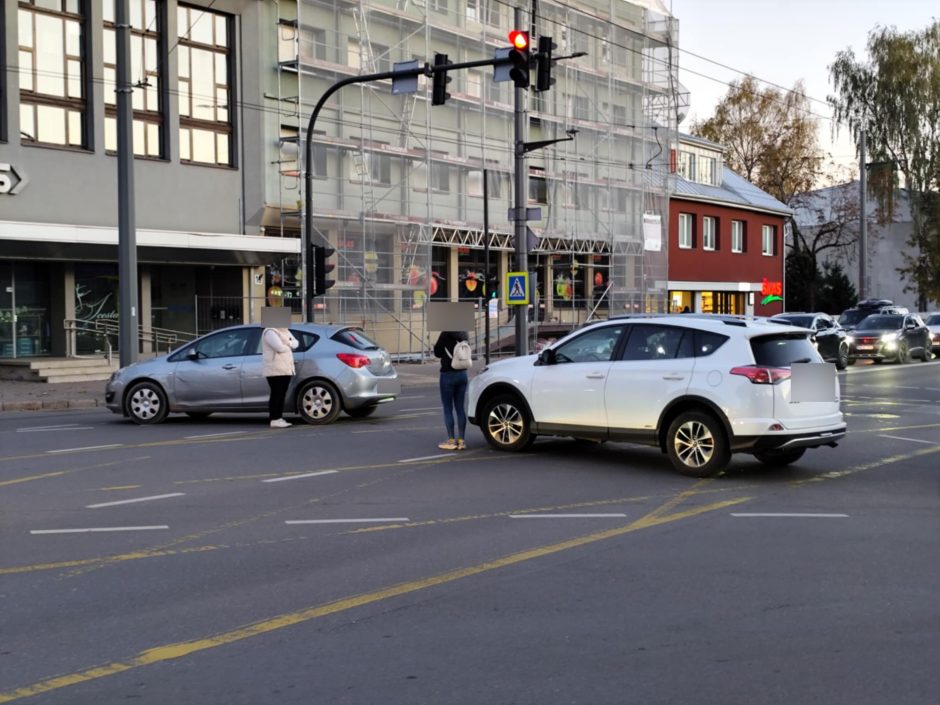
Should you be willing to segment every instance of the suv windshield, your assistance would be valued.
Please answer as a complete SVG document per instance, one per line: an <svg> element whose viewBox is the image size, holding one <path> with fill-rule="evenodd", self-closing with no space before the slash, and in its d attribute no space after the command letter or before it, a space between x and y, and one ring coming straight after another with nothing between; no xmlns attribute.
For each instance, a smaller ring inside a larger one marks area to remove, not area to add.
<svg viewBox="0 0 940 705"><path fill-rule="evenodd" d="M850 309L844 312L839 319L839 324L844 327L854 326L873 313L869 310Z"/></svg>
<svg viewBox="0 0 940 705"><path fill-rule="evenodd" d="M899 329L902 327L903 319L903 315L871 315L864 320L857 328L857 330L870 330Z"/></svg>
<svg viewBox="0 0 940 705"><path fill-rule="evenodd" d="M821 358L813 345L804 334L798 335L769 335L752 338L750 343L756 364L763 366L776 367L787 367L796 362L822 362Z"/></svg>

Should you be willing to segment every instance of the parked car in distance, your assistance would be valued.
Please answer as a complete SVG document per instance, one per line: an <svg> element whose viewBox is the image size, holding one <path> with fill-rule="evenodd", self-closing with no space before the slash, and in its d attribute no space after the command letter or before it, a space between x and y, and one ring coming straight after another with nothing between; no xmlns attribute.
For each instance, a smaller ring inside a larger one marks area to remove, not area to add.
<svg viewBox="0 0 940 705"><path fill-rule="evenodd" d="M838 322L847 332L852 330L865 318L870 315L878 313L887 314L906 314L910 311L905 307L894 305L893 301L886 299L865 299L857 303L855 307L845 310L839 317Z"/></svg>
<svg viewBox="0 0 940 705"><path fill-rule="evenodd" d="M468 393L468 419L480 428L491 448L516 452L528 448L539 434L597 441L623 441L660 447L680 473L696 477L711 477L726 468L732 453L750 453L767 465L784 465L797 461L809 447L834 446L845 436L846 426L839 404L839 383L834 374L832 401L797 402L791 398L791 364L823 362L806 329L788 327L762 319L704 314L662 314L618 317L590 324L560 339L536 355L506 359L489 364L471 380Z"/></svg>
<svg viewBox="0 0 940 705"><path fill-rule="evenodd" d="M879 364L887 360L903 364L915 357L927 362L932 357L931 350L930 331L917 314L874 314L863 319L849 335L849 364L854 364L857 359L870 359Z"/></svg>
<svg viewBox="0 0 940 705"><path fill-rule="evenodd" d="M245 412L260 413L267 411L269 387L262 373L261 325L241 325L211 332L166 355L135 363L116 371L106 385L106 405L112 412L121 414L139 424L155 424L163 421L169 413L182 412L194 418L204 418L213 413ZM379 404L393 401L400 394L400 382L388 353L356 327L302 323L289 327L299 344L294 356L296 371L286 395L285 411L293 410L308 424L329 424L343 411L356 418L369 416Z"/></svg>
<svg viewBox="0 0 940 705"><path fill-rule="evenodd" d="M930 332L931 340L931 348L934 355L940 354L940 313L935 312L926 315L923 319Z"/></svg>
<svg viewBox="0 0 940 705"><path fill-rule="evenodd" d="M825 313L802 313L794 312L774 315L768 320L772 322L786 324L809 329L813 332L811 339L816 345L817 349L824 360L828 362L834 362L838 370L843 370L848 366L849 350L846 332L833 317Z"/></svg>

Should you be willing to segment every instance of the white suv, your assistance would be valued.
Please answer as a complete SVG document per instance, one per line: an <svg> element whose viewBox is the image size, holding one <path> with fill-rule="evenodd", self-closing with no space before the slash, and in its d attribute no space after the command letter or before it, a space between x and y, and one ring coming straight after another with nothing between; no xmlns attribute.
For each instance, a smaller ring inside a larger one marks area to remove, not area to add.
<svg viewBox="0 0 940 705"><path fill-rule="evenodd" d="M846 426L840 409L838 380L832 401L791 401L791 362L823 362L809 338L811 331L757 319L693 314L625 316L592 324L573 332L536 355L508 359L489 364L469 383L468 414L471 423L479 425L489 445L503 451L518 451L529 447L537 435L567 436L579 439L622 441L661 447L679 473L706 478L723 471L733 452L746 452L771 465L786 465L799 459L808 447L834 446L845 436Z"/></svg>

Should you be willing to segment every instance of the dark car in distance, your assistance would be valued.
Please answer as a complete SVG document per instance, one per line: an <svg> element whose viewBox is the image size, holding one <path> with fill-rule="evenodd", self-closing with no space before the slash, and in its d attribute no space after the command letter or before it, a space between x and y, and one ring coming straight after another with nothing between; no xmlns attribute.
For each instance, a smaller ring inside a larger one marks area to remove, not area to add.
<svg viewBox="0 0 940 705"><path fill-rule="evenodd" d="M825 313L813 313L792 312L774 315L768 320L772 322L790 325L809 329L813 331L811 338L822 358L827 362L835 363L837 370L843 370L849 365L849 346L847 333L832 316Z"/></svg>
<svg viewBox="0 0 940 705"><path fill-rule="evenodd" d="M926 362L932 358L930 332L918 314L875 314L867 316L849 335L849 365L860 359L872 359L876 364L892 360L900 364L906 363L915 357Z"/></svg>
<svg viewBox="0 0 940 705"><path fill-rule="evenodd" d="M855 328L858 324L868 316L874 314L906 314L909 312L907 308L894 305L893 301L886 299L877 299L871 298L860 301L853 307L845 310L839 317L838 322L842 328L849 332Z"/></svg>
<svg viewBox="0 0 940 705"><path fill-rule="evenodd" d="M940 313L931 313L922 318L930 330L932 349L933 354L940 354Z"/></svg>

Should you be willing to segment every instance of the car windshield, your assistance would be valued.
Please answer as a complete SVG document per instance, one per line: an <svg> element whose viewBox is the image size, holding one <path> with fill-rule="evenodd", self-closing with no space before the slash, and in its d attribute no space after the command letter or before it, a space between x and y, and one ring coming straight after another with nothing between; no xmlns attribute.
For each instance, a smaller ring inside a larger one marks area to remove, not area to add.
<svg viewBox="0 0 940 705"><path fill-rule="evenodd" d="M845 327L848 326L854 326L856 325L870 315L871 315L871 311L859 310L847 310L839 317L839 324Z"/></svg>
<svg viewBox="0 0 940 705"><path fill-rule="evenodd" d="M750 342L756 364L764 366L777 367L787 367L796 362L820 362L821 360L816 348L805 335L768 335L752 338Z"/></svg>
<svg viewBox="0 0 940 705"><path fill-rule="evenodd" d="M940 325L940 314L932 314L924 321L928 325Z"/></svg>
<svg viewBox="0 0 940 705"><path fill-rule="evenodd" d="M806 316L794 315L792 316L776 316L770 319L771 322L778 323L787 324L800 327L811 328L813 321L813 316Z"/></svg>
<svg viewBox="0 0 940 705"><path fill-rule="evenodd" d="M870 315L862 323L857 326L856 330L870 330L899 329L902 327L903 319L903 315Z"/></svg>
<svg viewBox="0 0 940 705"><path fill-rule="evenodd" d="M359 350L375 350L379 349L379 345L369 338L361 329L355 328L347 328L336 332L332 337L332 340L348 345Z"/></svg>

